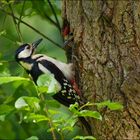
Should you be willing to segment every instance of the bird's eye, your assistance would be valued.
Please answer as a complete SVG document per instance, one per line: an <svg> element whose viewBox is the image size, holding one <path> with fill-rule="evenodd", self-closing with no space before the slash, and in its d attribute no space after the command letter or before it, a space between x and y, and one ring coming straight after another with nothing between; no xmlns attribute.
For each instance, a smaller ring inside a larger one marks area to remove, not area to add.
<svg viewBox="0 0 140 140"><path fill-rule="evenodd" d="M27 46L26 49L30 49L30 46Z"/></svg>

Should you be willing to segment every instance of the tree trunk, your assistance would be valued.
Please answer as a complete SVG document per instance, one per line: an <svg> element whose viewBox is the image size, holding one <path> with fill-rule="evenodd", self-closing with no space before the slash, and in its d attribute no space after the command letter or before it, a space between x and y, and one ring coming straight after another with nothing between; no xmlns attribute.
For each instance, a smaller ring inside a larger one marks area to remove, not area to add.
<svg viewBox="0 0 140 140"><path fill-rule="evenodd" d="M124 106L123 111L111 111L108 109L102 111L103 119L102 121L95 120L91 119L89 121L91 125L94 136L98 139L140 139L140 7L140 1L128 0L63 0L63 17L67 19L70 23L70 27L74 34L74 41L76 44L76 48L74 53L78 59L74 61L76 69L76 76L78 80L79 86L83 94L84 98L91 102L98 102L106 100L117 101L121 102Z"/></svg>

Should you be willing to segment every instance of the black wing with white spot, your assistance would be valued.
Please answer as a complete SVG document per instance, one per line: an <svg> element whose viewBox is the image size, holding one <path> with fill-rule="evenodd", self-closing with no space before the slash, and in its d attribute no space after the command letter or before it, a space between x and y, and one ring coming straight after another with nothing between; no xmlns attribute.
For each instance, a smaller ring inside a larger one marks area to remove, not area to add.
<svg viewBox="0 0 140 140"><path fill-rule="evenodd" d="M68 105L73 104L76 102L79 102L80 98L78 94L76 92L72 85L66 78L62 72L56 65L51 62L46 60L39 61L40 65L41 64L48 70L53 74L54 74L55 79L59 82L61 86L61 90L57 93L54 96L53 94L53 98L60 102L61 103L66 106L70 106Z"/></svg>
<svg viewBox="0 0 140 140"><path fill-rule="evenodd" d="M57 100L58 100L58 101L66 106L70 106L68 105L73 104L76 102L79 102L80 101L80 97L76 92L75 90L67 79L63 79L63 85L61 91L60 91L52 97Z"/></svg>

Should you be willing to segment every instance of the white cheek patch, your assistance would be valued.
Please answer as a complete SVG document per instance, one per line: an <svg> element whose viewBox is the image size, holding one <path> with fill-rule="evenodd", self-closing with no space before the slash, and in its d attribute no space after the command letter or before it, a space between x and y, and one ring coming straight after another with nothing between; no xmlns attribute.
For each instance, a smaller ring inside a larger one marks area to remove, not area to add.
<svg viewBox="0 0 140 140"><path fill-rule="evenodd" d="M19 60L21 58L26 58L32 55L30 54L32 53L31 50L25 50L21 51L18 55Z"/></svg>

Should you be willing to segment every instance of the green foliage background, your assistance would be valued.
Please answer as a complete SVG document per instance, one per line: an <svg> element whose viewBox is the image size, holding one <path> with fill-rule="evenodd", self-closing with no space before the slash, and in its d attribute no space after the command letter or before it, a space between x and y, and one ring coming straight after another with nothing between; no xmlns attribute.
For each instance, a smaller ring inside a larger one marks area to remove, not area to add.
<svg viewBox="0 0 140 140"><path fill-rule="evenodd" d="M38 97L34 84L27 81L27 80L29 78L22 67L17 64L14 59L15 51L21 43L31 43L36 40L43 37L44 39L37 51L37 53L44 53L49 56L54 57L62 61L66 62L65 52L60 48L63 44L63 39L61 35L60 26L62 26L61 11L61 1L57 0L50 0L52 1L44 0L8 0L1 0L0 3L0 65L0 76L1 80L0 87L0 139L26 139L32 136L38 136L30 139L34 139L38 138L42 140L49 139L53 139L48 121L44 120L37 123L28 120L28 121L24 120L24 116L30 113L36 113L35 109L29 109L29 111L24 110L17 110L15 107L15 103L19 98L23 96L32 97ZM66 120L71 116L67 109L55 101L49 96L46 102L48 105L48 110L52 112L50 114L54 121L58 121L58 120L62 123L60 119L63 115L62 121ZM23 80L14 80L10 82L10 78L7 82L4 82L4 77L11 77L13 76L18 76L27 78L27 79ZM71 139L77 132L76 128L71 134L70 131L66 131L67 139ZM39 33L35 31L15 18L12 17L12 12L14 16L15 16L31 26L36 29ZM58 139L65 137L54 130ZM51 8L53 6L56 15L60 24L58 24L54 14ZM56 44L49 41L44 37L47 37L54 41ZM60 45L59 48L56 43ZM44 36L40 35L44 33ZM51 2L51 5L48 3Z"/></svg>

